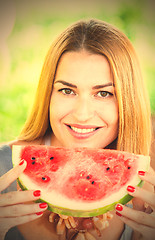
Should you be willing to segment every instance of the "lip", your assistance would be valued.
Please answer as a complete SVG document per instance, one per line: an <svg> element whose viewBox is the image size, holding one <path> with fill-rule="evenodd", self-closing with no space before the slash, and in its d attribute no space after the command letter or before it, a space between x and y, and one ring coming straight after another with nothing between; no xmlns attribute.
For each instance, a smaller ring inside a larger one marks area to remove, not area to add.
<svg viewBox="0 0 155 240"><path fill-rule="evenodd" d="M84 125L74 124L68 125L70 124L64 124L68 127L67 128L72 136L75 138L80 139L85 139L90 137L96 134L97 132L101 127L100 127L93 125ZM70 127L73 127L81 129L95 129L94 131L90 132L82 133L76 132Z"/></svg>
<svg viewBox="0 0 155 240"><path fill-rule="evenodd" d="M86 125L72 124L65 124L68 126L75 127L81 129L86 129L97 128L101 128L99 126L93 125Z"/></svg>

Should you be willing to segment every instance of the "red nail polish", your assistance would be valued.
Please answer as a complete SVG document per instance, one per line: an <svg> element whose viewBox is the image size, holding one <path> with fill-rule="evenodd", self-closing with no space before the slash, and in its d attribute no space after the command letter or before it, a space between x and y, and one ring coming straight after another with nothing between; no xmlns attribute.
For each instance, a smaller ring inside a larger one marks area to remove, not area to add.
<svg viewBox="0 0 155 240"><path fill-rule="evenodd" d="M42 215L44 213L42 212L37 212L36 215Z"/></svg>
<svg viewBox="0 0 155 240"><path fill-rule="evenodd" d="M39 190L37 190L33 192L33 194L36 198L37 197L41 196L41 191Z"/></svg>
<svg viewBox="0 0 155 240"><path fill-rule="evenodd" d="M119 204L116 205L116 210L121 211L123 210L123 206Z"/></svg>
<svg viewBox="0 0 155 240"><path fill-rule="evenodd" d="M135 187L131 186L128 186L127 188L127 192L128 191L132 193L135 191Z"/></svg>
<svg viewBox="0 0 155 240"><path fill-rule="evenodd" d="M21 160L19 163L20 166L24 164L24 160Z"/></svg>
<svg viewBox="0 0 155 240"><path fill-rule="evenodd" d="M142 176L146 175L145 174L145 172L143 171L138 171L138 174Z"/></svg>
<svg viewBox="0 0 155 240"><path fill-rule="evenodd" d="M116 215L121 216L119 217L123 216L118 212L116 210Z"/></svg>
<svg viewBox="0 0 155 240"><path fill-rule="evenodd" d="M41 208L46 208L48 206L47 203L40 203L39 206Z"/></svg>

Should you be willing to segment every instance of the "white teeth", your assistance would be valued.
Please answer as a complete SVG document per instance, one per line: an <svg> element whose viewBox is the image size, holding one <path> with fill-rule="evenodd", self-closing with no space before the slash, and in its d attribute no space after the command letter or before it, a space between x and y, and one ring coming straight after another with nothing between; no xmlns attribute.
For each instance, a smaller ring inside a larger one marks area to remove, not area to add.
<svg viewBox="0 0 155 240"><path fill-rule="evenodd" d="M72 130L78 133L88 133L92 132L97 128L83 129L77 128L75 127L71 127Z"/></svg>

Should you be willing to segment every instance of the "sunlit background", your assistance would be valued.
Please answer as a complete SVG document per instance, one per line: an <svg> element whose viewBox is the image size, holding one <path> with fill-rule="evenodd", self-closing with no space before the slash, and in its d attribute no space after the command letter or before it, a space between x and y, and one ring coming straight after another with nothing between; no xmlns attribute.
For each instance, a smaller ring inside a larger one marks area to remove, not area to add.
<svg viewBox="0 0 155 240"><path fill-rule="evenodd" d="M25 1L17 0L6 0L0 2L0 142L4 142L12 140L18 135L25 121L30 108L32 104L35 93L35 89L38 81L42 66L46 53L53 39L65 28L73 22L80 19L93 18L97 18L112 23L123 31L131 40L137 52L150 97L152 116L155 115L155 19L154 15L155 5L155 1L145 0L93 0L95 1L87 0L50 0L29 0Z"/></svg>

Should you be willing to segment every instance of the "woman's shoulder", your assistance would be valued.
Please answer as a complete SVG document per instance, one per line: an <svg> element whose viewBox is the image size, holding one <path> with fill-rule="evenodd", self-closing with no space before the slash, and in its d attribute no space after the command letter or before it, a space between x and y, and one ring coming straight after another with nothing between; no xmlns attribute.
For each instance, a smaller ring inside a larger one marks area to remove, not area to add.
<svg viewBox="0 0 155 240"><path fill-rule="evenodd" d="M2 143L0 145L0 176L4 174L8 171L13 167L12 164L12 146L15 145L26 145L26 142L22 141L15 140L13 141Z"/></svg>
<svg viewBox="0 0 155 240"><path fill-rule="evenodd" d="M7 143L3 144L1 144L0 149L0 176L4 175L6 173L11 169L13 168L12 161L12 151L10 145ZM13 182L8 188L1 192L4 193L9 192L15 190L16 190L16 182Z"/></svg>
<svg viewBox="0 0 155 240"><path fill-rule="evenodd" d="M10 145L7 143L2 143L4 144L0 144L0 163L1 161L2 156L4 158L7 156L11 157L11 151L12 153Z"/></svg>
<svg viewBox="0 0 155 240"><path fill-rule="evenodd" d="M44 143L43 139L35 139L37 140L29 141L19 140L15 140L3 143L0 144L0 162L2 165L2 162L8 163L12 157L12 149L13 145L39 145L44 144Z"/></svg>
<svg viewBox="0 0 155 240"><path fill-rule="evenodd" d="M8 149L12 149L12 146L15 145L22 145L26 144L26 142L17 140L12 140L12 141L0 143L0 148L1 150Z"/></svg>
<svg viewBox="0 0 155 240"><path fill-rule="evenodd" d="M3 144L1 144L0 149L0 176L4 174L6 172L12 168L12 151L10 145L7 143Z"/></svg>
<svg viewBox="0 0 155 240"><path fill-rule="evenodd" d="M12 146L15 145L38 145L43 144L43 139L35 139L37 140L29 141L19 140L15 140L4 143L3 142L0 146L0 148L5 149L3 148L8 148L12 149Z"/></svg>

